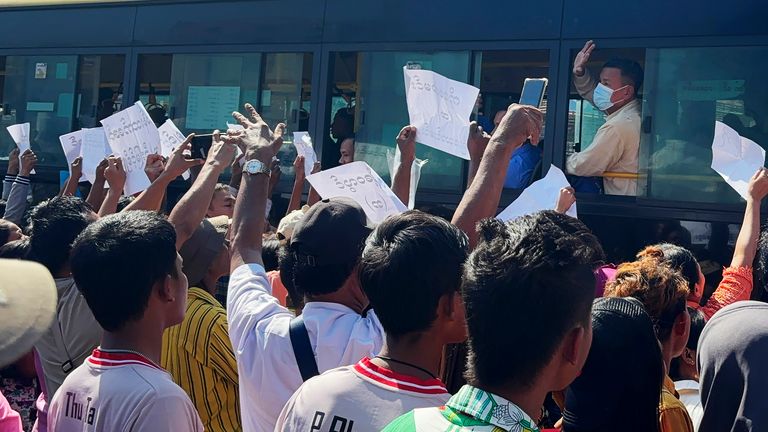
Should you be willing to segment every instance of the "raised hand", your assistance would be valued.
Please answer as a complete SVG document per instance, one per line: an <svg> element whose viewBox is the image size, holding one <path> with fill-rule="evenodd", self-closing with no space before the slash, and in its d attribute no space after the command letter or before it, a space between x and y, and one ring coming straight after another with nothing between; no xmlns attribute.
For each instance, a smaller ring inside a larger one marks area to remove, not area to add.
<svg viewBox="0 0 768 432"><path fill-rule="evenodd" d="M491 137L476 121L470 122L470 130L468 138L467 145L471 160L480 160L484 152Z"/></svg>
<svg viewBox="0 0 768 432"><path fill-rule="evenodd" d="M764 168L760 168L753 176L750 181L748 188L748 193L751 198L756 201L759 202L768 195L768 169Z"/></svg>
<svg viewBox="0 0 768 432"><path fill-rule="evenodd" d="M573 74L577 76L583 76L585 72L586 65L590 58L590 56L596 45L592 40L587 41L582 49L576 56L574 60L573 70Z"/></svg>
<svg viewBox="0 0 768 432"><path fill-rule="evenodd" d="M410 125L402 128L396 139L397 145L401 154L401 160L406 161L413 161L415 158L415 147L416 143L415 139L417 130L415 126L410 126Z"/></svg>
<svg viewBox="0 0 768 432"><path fill-rule="evenodd" d="M19 172L20 163L19 158L20 153L18 147L14 147L9 154L9 160L7 170L7 175L17 175Z"/></svg>
<svg viewBox="0 0 768 432"><path fill-rule="evenodd" d="M127 175L124 169L121 158L113 156L106 158L107 166L104 171L104 176L110 188L110 190L121 193L125 185Z"/></svg>
<svg viewBox="0 0 768 432"><path fill-rule="evenodd" d="M515 104L511 104L508 109L497 128L495 129L491 138L495 142L502 144L506 146L519 147L529 138L536 145L539 141L541 132L543 125L543 115L539 109L531 106Z"/></svg>
<svg viewBox="0 0 768 432"><path fill-rule="evenodd" d="M33 171L38 159L34 152L33 153L31 149L27 149L21 156L20 169L19 174L23 176L29 176L32 170Z"/></svg>
<svg viewBox="0 0 768 432"><path fill-rule="evenodd" d="M95 179L96 183L103 182L105 179L104 173L109 164L107 158L104 158L99 164L96 169L95 174Z"/></svg>
<svg viewBox="0 0 768 432"><path fill-rule="evenodd" d="M76 157L70 166L71 170L71 175L73 179L78 180L82 177L82 157Z"/></svg>
<svg viewBox="0 0 768 432"><path fill-rule="evenodd" d="M249 114L250 119L238 112L234 112L233 116L245 129L234 134L226 136L225 140L245 147L246 160L257 159L263 163L268 165L276 155L283 143L283 137L286 127L284 123L278 124L273 132L251 104L245 104L245 107Z"/></svg>
<svg viewBox="0 0 768 432"><path fill-rule="evenodd" d="M555 211L563 214L567 212L572 206L576 201L575 192L572 187L565 187L560 190L559 196L556 205Z"/></svg>
<svg viewBox="0 0 768 432"><path fill-rule="evenodd" d="M207 157L206 163L223 171L233 162L236 152L236 145L222 140L222 136L218 130L215 130L213 134L213 143Z"/></svg>
<svg viewBox="0 0 768 432"><path fill-rule="evenodd" d="M313 167L311 173L312 174L314 174L319 172L322 170L321 163L320 161L316 161L313 165Z"/></svg>
<svg viewBox="0 0 768 432"><path fill-rule="evenodd" d="M296 159L294 161L293 165L296 177L305 178L306 176L304 165L305 163L305 157L302 155L297 155Z"/></svg>
<svg viewBox="0 0 768 432"><path fill-rule="evenodd" d="M156 154L147 155L144 171L151 182L153 182L162 174L165 169L165 160L162 155Z"/></svg>
<svg viewBox="0 0 768 432"><path fill-rule="evenodd" d="M181 175L190 168L201 165L206 161L202 159L188 159L184 153L191 154L191 141L195 134L190 134L171 154L165 166L165 173L173 179Z"/></svg>

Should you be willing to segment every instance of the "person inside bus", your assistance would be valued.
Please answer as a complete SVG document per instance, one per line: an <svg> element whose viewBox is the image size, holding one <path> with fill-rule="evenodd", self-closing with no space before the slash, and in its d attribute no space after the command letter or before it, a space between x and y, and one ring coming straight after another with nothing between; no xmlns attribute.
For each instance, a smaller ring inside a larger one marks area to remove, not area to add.
<svg viewBox="0 0 768 432"><path fill-rule="evenodd" d="M339 149L340 154L339 165L343 165L354 161L355 142L354 129L354 112L352 108L341 108L336 113L333 121L331 125L331 135Z"/></svg>
<svg viewBox="0 0 768 432"><path fill-rule="evenodd" d="M641 105L637 97L637 93L643 82L643 70L637 62L625 59L610 60L603 65L598 83L587 70L586 65L595 46L594 41L588 41L575 58L573 70L575 87L581 96L607 115L605 123L598 129L590 146L584 151L573 153L567 158L566 165L568 173L578 176L588 177L601 176L606 172L637 174L641 121ZM633 178L603 177L603 185L606 194L635 196L637 191L637 180Z"/></svg>

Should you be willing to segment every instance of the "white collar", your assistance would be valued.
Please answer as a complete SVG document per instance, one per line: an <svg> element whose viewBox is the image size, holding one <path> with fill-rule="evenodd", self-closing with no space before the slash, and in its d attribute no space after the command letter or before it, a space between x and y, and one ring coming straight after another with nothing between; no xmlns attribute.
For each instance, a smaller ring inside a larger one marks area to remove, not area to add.
<svg viewBox="0 0 768 432"><path fill-rule="evenodd" d="M674 382L675 388L678 392L688 390L693 390L697 392L700 390L699 383L693 380L681 380Z"/></svg>

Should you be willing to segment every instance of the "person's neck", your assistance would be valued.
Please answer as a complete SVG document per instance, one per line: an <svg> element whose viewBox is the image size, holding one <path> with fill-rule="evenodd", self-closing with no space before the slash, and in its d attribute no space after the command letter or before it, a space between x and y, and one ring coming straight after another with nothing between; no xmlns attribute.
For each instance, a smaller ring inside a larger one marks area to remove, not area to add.
<svg viewBox="0 0 768 432"><path fill-rule="evenodd" d="M380 366L384 366L393 371L404 375L415 376L426 379L438 377L444 344L440 338L428 332L426 333L409 334L396 338L388 337L378 356L390 358L396 361L388 362L379 358L375 358L371 361ZM433 376L429 376L420 370L397 362L404 362L423 369L430 372Z"/></svg>
<svg viewBox="0 0 768 432"><path fill-rule="evenodd" d="M527 414L535 422L539 422L541 415L541 410L544 404L548 391L540 389L535 385L528 389L519 390L515 389L510 389L502 387L488 386L479 384L475 387L501 397L515 404Z"/></svg>
<svg viewBox="0 0 768 432"><path fill-rule="evenodd" d="M627 100L616 104L609 108L605 111L608 116L617 112L637 99L633 97L633 98Z"/></svg>
<svg viewBox="0 0 768 432"><path fill-rule="evenodd" d="M101 348L105 350L127 350L134 351L144 356L155 363L160 364L161 360L162 342L162 329L159 330L153 326L140 322L131 322L126 325L120 330L113 332L104 331L101 342Z"/></svg>
<svg viewBox="0 0 768 432"><path fill-rule="evenodd" d="M349 308L360 314L368 307L368 301L362 294L362 290L357 286L354 278L350 277L341 288L334 292L325 294L309 295L305 297L305 303L314 302L323 302L340 304Z"/></svg>
<svg viewBox="0 0 768 432"><path fill-rule="evenodd" d="M668 377L671 366L671 362L674 357L673 351L669 340L666 342L661 344L662 357L665 369L666 376Z"/></svg>
<svg viewBox="0 0 768 432"><path fill-rule="evenodd" d="M210 274L206 274L202 281L200 285L203 285L199 288L203 288L207 292L213 296L215 296L217 291L217 283L220 277Z"/></svg>

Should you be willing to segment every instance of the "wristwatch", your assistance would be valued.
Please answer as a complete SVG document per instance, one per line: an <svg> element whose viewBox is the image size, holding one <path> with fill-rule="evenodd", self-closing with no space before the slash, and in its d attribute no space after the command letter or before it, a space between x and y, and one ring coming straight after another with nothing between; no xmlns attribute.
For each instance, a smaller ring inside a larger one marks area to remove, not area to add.
<svg viewBox="0 0 768 432"><path fill-rule="evenodd" d="M261 161L257 159L253 159L246 161L243 167L243 172L244 172L250 175L264 174L268 176L272 173L271 172L269 166L265 164Z"/></svg>

